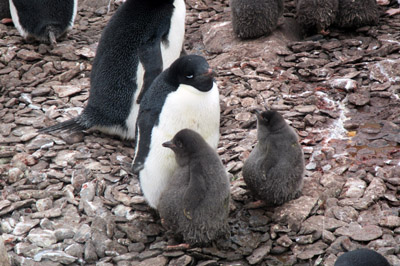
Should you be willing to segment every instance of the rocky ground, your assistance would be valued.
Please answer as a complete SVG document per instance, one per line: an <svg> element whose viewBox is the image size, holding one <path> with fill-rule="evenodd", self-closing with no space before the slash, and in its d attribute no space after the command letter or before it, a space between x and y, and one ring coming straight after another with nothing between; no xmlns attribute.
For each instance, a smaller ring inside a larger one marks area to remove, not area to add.
<svg viewBox="0 0 400 266"><path fill-rule="evenodd" d="M129 173L133 152L132 143L95 132L76 133L64 132L51 135L38 134L36 130L74 116L82 110L88 97L90 71L100 33L120 3L104 5L87 0L81 1L74 27L70 34L53 49L46 44L26 43L12 26L0 25L0 210L2 238L13 265L95 265L99 266L154 265L332 265L339 254L362 246L377 250L394 265L400 265L400 117L400 15L382 15L379 25L350 31L332 29L329 35L317 41L302 41L293 22L295 2L286 0L283 25L271 36L251 41L240 42L232 36L228 0L187 0L187 26L185 48L187 52L204 55L216 71L221 97L221 137L218 151L230 175L232 199L230 217L231 236L208 247L195 247L187 249L168 249L169 236L164 230L156 213L148 208L140 191L137 177ZM257 208L242 179L241 169L256 140L255 118L249 110L266 105L280 111L291 125L298 130L306 159L306 172L303 196L275 209ZM391 5L382 7L383 11L399 5L393 1Z"/></svg>

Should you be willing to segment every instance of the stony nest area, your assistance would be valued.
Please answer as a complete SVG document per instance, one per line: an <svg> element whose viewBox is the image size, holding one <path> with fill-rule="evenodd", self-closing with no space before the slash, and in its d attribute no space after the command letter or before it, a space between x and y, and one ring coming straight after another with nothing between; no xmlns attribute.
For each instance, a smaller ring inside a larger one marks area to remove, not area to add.
<svg viewBox="0 0 400 266"><path fill-rule="evenodd" d="M400 53L400 15L389 16L384 14L387 9L399 7L396 2L382 7L382 16L378 25L349 31L332 28L329 35L317 41L302 40L294 20L295 2L286 0L283 24L271 36L249 41L240 41L233 36L228 0L186 0L187 9L185 49L188 53L204 55L218 74L216 78L220 91L221 113L221 134L218 152L231 178L230 237L216 241L207 247L169 248L170 236L161 225L159 215L147 206L141 193L138 178L129 172L134 152L133 143L96 132L60 132L52 135L38 134L38 129L75 116L82 110L89 95L91 65L102 29L121 3L87 0L80 3L74 29L54 48L40 43L26 43L13 26L0 25L0 202L1 234L12 265L94 265L99 266L162 265L333 265L337 257L344 252L362 247L374 249L386 257L392 265L400 265ZM301 197L276 208L259 207L247 189L241 174L242 165L256 141L256 120L250 109L265 106L279 110L299 134L306 160L305 182Z"/></svg>

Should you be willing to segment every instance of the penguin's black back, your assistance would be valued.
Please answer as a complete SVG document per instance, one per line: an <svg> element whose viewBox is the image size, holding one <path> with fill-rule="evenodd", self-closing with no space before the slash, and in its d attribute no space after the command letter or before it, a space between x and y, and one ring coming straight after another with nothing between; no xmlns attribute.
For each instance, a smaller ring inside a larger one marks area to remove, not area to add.
<svg viewBox="0 0 400 266"><path fill-rule="evenodd" d="M339 10L335 21L335 25L345 28L356 28L369 25L376 25L379 21L380 14L380 10L376 0L365 0L361 1L345 0L339 0Z"/></svg>
<svg viewBox="0 0 400 266"><path fill-rule="evenodd" d="M335 263L334 266L390 266L389 262L380 254L372 250L368 249L357 249L359 250L355 250L347 252L340 256Z"/></svg>
<svg viewBox="0 0 400 266"><path fill-rule="evenodd" d="M157 0L146 1L138 0L127 0L116 12L107 25L102 34L93 64L91 75L91 84L90 95L87 107L85 109L79 122L86 123L87 128L97 125L108 126L118 124L125 127L125 121L129 114L132 105L133 95L137 89L136 77L139 61L139 54L141 50L146 49L146 45L153 42L157 43L167 37L170 26L170 20L174 9L172 0L161 1ZM158 67L162 70L162 64Z"/></svg>
<svg viewBox="0 0 400 266"><path fill-rule="evenodd" d="M17 11L20 25L29 33L35 36L48 36L47 30L49 26L53 30L56 36L61 34L69 27L73 17L74 7L74 0L13 0L12 1Z"/></svg>

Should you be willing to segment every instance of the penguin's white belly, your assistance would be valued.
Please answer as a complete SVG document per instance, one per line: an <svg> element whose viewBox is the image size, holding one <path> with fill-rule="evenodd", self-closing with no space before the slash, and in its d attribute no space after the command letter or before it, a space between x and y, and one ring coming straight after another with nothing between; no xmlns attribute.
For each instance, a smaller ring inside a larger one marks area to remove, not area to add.
<svg viewBox="0 0 400 266"><path fill-rule="evenodd" d="M28 33L21 25L19 19L18 13L12 0L9 0L9 4L10 8L11 17L16 28L20 34L23 38L27 38L29 34Z"/></svg>
<svg viewBox="0 0 400 266"><path fill-rule="evenodd" d="M181 84L177 91L170 93L167 97L162 109L159 119L159 124L153 128L149 154L145 161L144 167L139 174L142 191L147 201L151 207L156 208L158 204L160 195L164 190L168 181L177 167L174 153L169 149L162 146L163 143L172 139L176 133L182 129L187 128L194 130L202 136L210 146L216 149L218 144L219 136L220 110L218 89L215 83L211 91L205 92L201 92L190 86Z"/></svg>
<svg viewBox="0 0 400 266"><path fill-rule="evenodd" d="M184 37L185 29L185 22L186 8L184 0L174 0L174 6L175 8L172 16L171 21L168 37L168 43L165 44L161 43L161 50L163 61L163 70L169 67L180 55L182 49Z"/></svg>

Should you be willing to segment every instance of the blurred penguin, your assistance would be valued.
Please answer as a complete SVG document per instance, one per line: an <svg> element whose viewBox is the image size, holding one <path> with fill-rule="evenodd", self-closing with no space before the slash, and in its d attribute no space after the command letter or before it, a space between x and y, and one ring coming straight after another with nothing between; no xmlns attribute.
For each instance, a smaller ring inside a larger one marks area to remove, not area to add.
<svg viewBox="0 0 400 266"><path fill-rule="evenodd" d="M379 21L380 14L381 12L376 0L339 0L339 8L337 16L336 15L335 25L342 28L351 28L353 29L369 25L376 25Z"/></svg>
<svg viewBox="0 0 400 266"><path fill-rule="evenodd" d="M334 265L335 266L390 266L389 262L380 254L372 250L368 249L357 249L359 250L355 250L347 252L341 255L336 261Z"/></svg>
<svg viewBox="0 0 400 266"><path fill-rule="evenodd" d="M57 38L62 36L73 27L73 25L77 11L78 0L9 0L11 16L15 26L22 37L28 40L36 39L41 42L49 43L54 46L56 43Z"/></svg>
<svg viewBox="0 0 400 266"><path fill-rule="evenodd" d="M283 0L231 0L230 4L232 15L232 23L234 32L239 38L244 39L258 38L259 37L269 35L277 27L279 18L283 15Z"/></svg>
<svg viewBox="0 0 400 266"><path fill-rule="evenodd" d="M339 0L297 0L296 9L296 19L298 23L302 26L303 30L306 35L320 34L325 35L328 33L328 28L334 23L339 7Z"/></svg>

